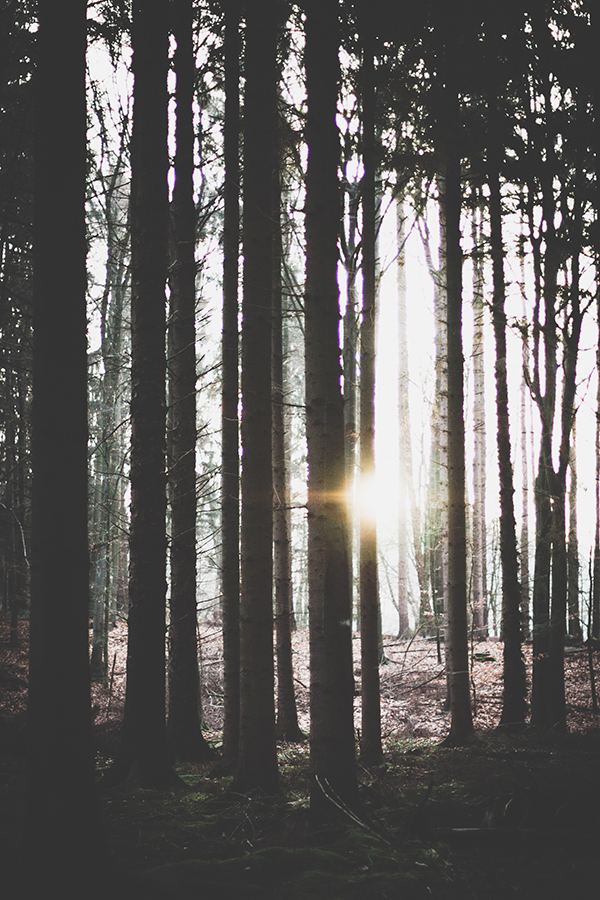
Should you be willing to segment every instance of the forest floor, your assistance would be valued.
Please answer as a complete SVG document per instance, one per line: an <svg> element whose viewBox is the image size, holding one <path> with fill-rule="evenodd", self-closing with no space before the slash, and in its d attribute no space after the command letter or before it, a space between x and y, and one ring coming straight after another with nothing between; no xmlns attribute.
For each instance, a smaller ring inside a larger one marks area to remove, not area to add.
<svg viewBox="0 0 600 900"><path fill-rule="evenodd" d="M417 639L409 642L385 637L386 664L381 668L384 763L374 768L358 767L363 812L346 826L312 829L308 817L308 743L278 745L282 789L276 798L241 795L231 791L231 777L218 776L213 763L180 765L176 768L185 786L181 791L155 792L127 785L100 789L100 807L110 857L136 881L137 889L126 888L127 897L223 900L414 900L433 897L442 900L497 900L544 897L550 900L596 896L600 879L600 716L592 714L587 649L567 647L565 660L569 732L561 735L536 733L532 728L512 735L497 730L501 707L502 643L493 640L472 646L472 683L477 737L466 747L454 748L442 745L450 724L445 705L445 681L435 642ZM23 810L25 705L27 685L27 632L23 623L20 648L8 648L8 624L0 617L0 859L5 865L14 853ZM108 685L93 685L94 735L99 776L111 763L118 744L124 697L126 630L122 624L111 632ZM207 740L218 750L222 715L222 654L219 623L201 624L203 700ZM294 635L294 658L300 726L308 731L308 642L305 630ZM356 697L356 728L360 729L360 696ZM594 652L595 673L600 674L600 652ZM15 888L6 900L26 897ZM354 641L358 675L359 640ZM526 663L530 670L530 647L525 648Z"/></svg>

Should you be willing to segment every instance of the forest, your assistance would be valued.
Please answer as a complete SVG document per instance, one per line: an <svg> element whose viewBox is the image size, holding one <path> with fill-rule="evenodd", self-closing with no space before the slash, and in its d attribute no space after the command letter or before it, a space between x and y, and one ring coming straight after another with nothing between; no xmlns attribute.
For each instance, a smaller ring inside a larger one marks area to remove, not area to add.
<svg viewBox="0 0 600 900"><path fill-rule="evenodd" d="M591 896L600 878L600 737L596 680L600 653L600 323L595 59L599 13L591 0L424 1L418 5L371 0L10 0L0 10L0 849L7 897L132 896L264 900Z"/></svg>

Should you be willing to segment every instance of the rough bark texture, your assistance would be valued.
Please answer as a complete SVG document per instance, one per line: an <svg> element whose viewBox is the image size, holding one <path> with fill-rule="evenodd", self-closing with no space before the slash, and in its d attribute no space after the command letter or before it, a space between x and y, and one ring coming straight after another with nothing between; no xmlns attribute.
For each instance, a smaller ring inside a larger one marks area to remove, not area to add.
<svg viewBox="0 0 600 900"><path fill-rule="evenodd" d="M274 162L276 79L275 54L276 42L275 3L267 2L246 9L243 224L243 250L244 254L242 344L242 482L240 637L240 736L238 765L234 782L237 790L245 791L256 788L270 795L278 789L278 775L275 736L272 587L273 498L271 369L273 234L272 203L272 170Z"/></svg>
<svg viewBox="0 0 600 900"><path fill-rule="evenodd" d="M225 6L225 114L223 134L225 171L224 194L223 263L222 382L221 392L222 436L221 452L222 458L221 492L222 540L221 573L224 671L224 711L222 756L225 765L232 767L237 761L239 737L239 589L240 515L238 394L239 388L238 308L240 167L239 162L239 56L241 47L239 33L239 2L231 0Z"/></svg>
<svg viewBox="0 0 600 900"><path fill-rule="evenodd" d="M85 3L49 1L39 3L40 22L35 90L35 211L33 408L32 412L33 518L29 683L27 738L28 749L25 860L14 895L33 896L41 890L40 873L46 890L72 896L85 894L87 873L93 870L101 842L94 786L88 653L89 565L87 534L87 415L85 189L85 58L86 36Z"/></svg>
<svg viewBox="0 0 600 900"><path fill-rule="evenodd" d="M337 239L339 219L339 198L337 178L339 139L335 120L339 66L338 53L338 4L312 1L306 5L306 73L308 100L307 134L309 150L306 205L306 233L305 344L308 463L308 567L310 606L311 696L311 816L317 822L339 814L338 798L351 808L358 803L353 722L353 686L348 514L345 503L344 429L343 406L340 382L339 313L337 276Z"/></svg>
<svg viewBox="0 0 600 900"><path fill-rule="evenodd" d="M167 143L167 2L161 0L150 7L140 1L133 4L132 37L133 48L134 102L132 147L131 244L132 287L131 312L132 370L131 421L131 511L127 683L121 751L113 769L115 777L131 776L143 785L158 787L173 784L176 778L167 751L165 712L166 552L166 476L165 439L166 429L165 292L168 242Z"/></svg>
<svg viewBox="0 0 600 900"><path fill-rule="evenodd" d="M169 330L169 428L168 435L169 495L171 511L169 657L168 680L168 734L170 746L176 758L184 760L207 760L213 755L201 731L200 684L198 661L196 590L196 477L195 454L196 440L195 251L196 217L193 196L194 150L193 105L195 66L193 50L192 9L190 0L177 0L172 5L173 33L177 43L174 61L176 76L176 129L175 184L172 203L173 255L170 280L171 288Z"/></svg>

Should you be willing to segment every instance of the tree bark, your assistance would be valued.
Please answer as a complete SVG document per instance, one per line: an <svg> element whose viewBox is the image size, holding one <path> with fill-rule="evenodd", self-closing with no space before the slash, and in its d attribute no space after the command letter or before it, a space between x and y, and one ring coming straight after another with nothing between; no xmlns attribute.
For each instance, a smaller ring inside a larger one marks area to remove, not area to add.
<svg viewBox="0 0 600 900"><path fill-rule="evenodd" d="M277 737L286 741L302 741L305 736L299 728L296 703L292 654L292 635L294 618L292 572L289 468L289 457L286 436L286 401L287 393L285 381L283 336L284 318L282 287L283 247L281 225L281 192L280 154L278 146L277 164L273 172L273 212L274 230L273 253L272 387L273 405L273 482L274 504L273 511L274 551L275 633L277 672Z"/></svg>
<svg viewBox="0 0 600 900"><path fill-rule="evenodd" d="M306 46L305 57L308 103L307 133L309 154L306 189L306 266L305 311L306 425L308 449L308 558L311 671L310 701L311 713L310 753L311 759L311 818L316 822L339 817L339 800L352 809L358 802L354 740L350 570L349 565L349 525L345 497L344 439L343 405L340 381L339 312L337 274L339 210L338 180L339 140L336 123L339 33L338 4L312 1L306 4Z"/></svg>
<svg viewBox="0 0 600 900"><path fill-rule="evenodd" d="M497 100L494 87L488 94L488 117L490 140L488 147L488 180L490 195L491 248L493 271L493 290L492 313L496 351L495 370L496 386L497 440L500 492L500 547L502 574L502 636L504 641L503 706L500 725L509 728L523 728L525 715L526 676L521 644L521 625L520 616L521 592L518 576L518 561L514 501L513 473L511 455L507 371L506 366L506 334L504 256L502 229L502 215L498 156L496 151L497 133Z"/></svg>
<svg viewBox="0 0 600 900"><path fill-rule="evenodd" d="M473 630L475 640L488 640L485 565L486 541L486 436L485 413L485 359L483 286L484 288L481 210L474 210L473 234L475 247L473 297L474 338L473 349L474 391L473 411L474 425L474 452L473 475L474 488L472 534L472 584Z"/></svg>
<svg viewBox="0 0 600 900"><path fill-rule="evenodd" d="M131 404L131 509L127 681L121 749L113 768L113 778L131 777L145 787L167 787L178 783L167 749L165 712L166 551L166 463L165 448L166 420L166 317L165 313L168 239L167 130L168 3L161 0L150 7L139 0L133 4L132 34L134 84L131 233L132 273L131 322L132 387Z"/></svg>
<svg viewBox="0 0 600 900"><path fill-rule="evenodd" d="M170 569L170 601L167 729L170 747L176 758L183 760L206 760L212 758L213 752L205 740L201 728L200 678L198 665L196 579L196 381L195 276L196 215L193 196L194 152L193 107L195 68L193 45L193 16L191 0L176 0L172 5L173 34L177 43L174 60L176 79L176 132L175 183L172 202L173 256L170 279L171 289L169 331L169 424L167 447L171 520Z"/></svg>
<svg viewBox="0 0 600 900"><path fill-rule="evenodd" d="M276 48L275 3L266 2L257 7L247 7L246 18L243 221L243 250L244 254L242 344L242 482L240 637L240 738L238 764L234 781L236 790L245 791L256 788L267 794L276 793L278 776L275 734L272 585L273 497L271 368L273 240L272 189L276 117Z"/></svg>
<svg viewBox="0 0 600 900"><path fill-rule="evenodd" d="M407 289L405 267L405 244L406 237L402 200L399 196L396 200L396 228L398 247L397 270L398 304L399 402L399 480L400 490L398 526L398 637L406 636L409 629L408 607L410 554L409 549L409 504L412 515L414 547L420 593L418 625L428 634L432 626L431 613L427 614L427 594L425 585L423 553L420 544L420 528L419 511L414 499L409 397L409 368L407 326Z"/></svg>
<svg viewBox="0 0 600 900"><path fill-rule="evenodd" d="M84 894L102 842L94 783L88 650L89 570L88 542L86 296L86 238L85 227L86 127L85 82L86 4L77 2L40 2L39 15L35 84L34 327L32 438L33 491L32 500L32 567L27 745L27 791L24 852L25 858L14 897L23 890L28 897L40 890L40 872L47 890L77 896Z"/></svg>
<svg viewBox="0 0 600 900"><path fill-rule="evenodd" d="M375 131L374 36L366 17L362 22L363 35L362 86L363 177L362 190L363 229L362 242L363 294L360 340L360 479L369 491L375 490L375 342L377 311L376 294L376 259ZM379 635L380 610L379 605L377 545L377 521L370 504L362 502L360 513L360 590L362 719L361 756L366 765L378 765L382 759L379 664L380 658Z"/></svg>
<svg viewBox="0 0 600 900"><path fill-rule="evenodd" d="M239 144L239 57L241 50L239 31L239 0L229 0L225 7L225 116L223 130L225 173L224 190L223 261L222 381L221 394L222 433L221 514L222 538L221 573L224 684L223 761L226 768L232 768L237 762L239 738L239 666L240 518L239 429L238 410L239 388L238 281L239 269L239 205L240 183Z"/></svg>
<svg viewBox="0 0 600 900"><path fill-rule="evenodd" d="M467 619L466 548L464 409L462 326L462 253L460 243L461 188L460 155L458 144L459 115L457 95L451 89L446 91L448 107L448 130L444 139L445 161L445 195L444 199L447 240L446 274L447 282L448 382L448 440L447 453L448 475L448 559L447 634L446 659L450 698L451 725L448 741L457 745L468 739L473 731L470 696Z"/></svg>

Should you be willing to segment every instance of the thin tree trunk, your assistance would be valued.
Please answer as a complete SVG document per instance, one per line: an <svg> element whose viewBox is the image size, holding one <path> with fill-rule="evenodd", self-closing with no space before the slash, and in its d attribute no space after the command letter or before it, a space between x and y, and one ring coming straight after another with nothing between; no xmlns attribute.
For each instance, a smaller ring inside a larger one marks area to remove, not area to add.
<svg viewBox="0 0 600 900"><path fill-rule="evenodd" d="M131 237L132 259L131 335L132 376L131 415L131 510L127 682L121 748L112 772L114 779L131 776L143 786L159 788L178 784L167 749L165 714L166 548L166 511L165 438L166 430L165 293L168 248L167 127L168 4L161 0L150 7L139 0L133 4L132 34L134 83L134 110L132 144L132 192Z"/></svg>
<svg viewBox="0 0 600 900"><path fill-rule="evenodd" d="M375 489L375 342L377 312L376 299L376 260L375 136L374 43L369 21L363 20L362 101L363 159L364 170L362 197L363 223L362 247L363 289L360 354L360 475L362 483L371 491ZM380 617L377 560L377 521L369 504L362 503L360 523L360 589L362 721L361 756L366 765L380 764L382 757L379 666L380 657L379 636Z"/></svg>
<svg viewBox="0 0 600 900"><path fill-rule="evenodd" d="M476 640L488 640L484 557L486 544L486 519L485 515L486 493L486 438L485 415L485 362L484 339L483 264L481 214L481 209L474 210L473 233L475 245L473 303L474 333L473 358L474 380L474 489L472 535L472 586L473 608L473 632Z"/></svg>
<svg viewBox="0 0 600 900"><path fill-rule="evenodd" d="M196 216L193 197L194 149L193 108L195 65L193 49L193 21L191 0L174 0L172 14L173 34L177 43L174 60L176 79L176 131L175 180L172 205L172 218L174 254L170 279L171 286L169 336L169 425L167 444L171 515L169 656L168 679L168 736L171 749L178 760L206 760L214 756L201 731L200 678L198 664L196 580L196 382L195 275Z"/></svg>
<svg viewBox="0 0 600 900"><path fill-rule="evenodd" d="M576 449L576 431L574 423L569 463L570 477L569 500L569 523L568 546L568 634L577 641L582 641L583 637L580 605L579 598L579 578L580 572L578 534L577 503L577 489L578 485Z"/></svg>
<svg viewBox="0 0 600 900"><path fill-rule="evenodd" d="M397 273L398 301L399 405L399 464L400 490L398 528L398 637L405 636L409 629L408 603L409 591L409 532L408 521L409 499L414 497L412 486L412 458L409 398L409 371L407 325L407 291L404 248L405 238L404 217L401 198L396 198L396 227L398 246ZM426 618L422 606L427 595L421 574L419 582L421 596L419 606L419 625ZM418 538L413 534L415 547ZM416 521L413 514L413 527Z"/></svg>
<svg viewBox="0 0 600 900"><path fill-rule="evenodd" d="M282 289L282 265L283 247L281 225L281 177L278 165L273 171L273 217L274 225L273 262L272 383L273 409L273 492L274 496L273 523L275 613L275 632L277 671L277 734L279 738L288 741L301 741L305 737L299 728L296 703L292 655L293 596L291 544L289 465L286 436L286 388L284 374L283 332L284 320Z"/></svg>
<svg viewBox="0 0 600 900"><path fill-rule="evenodd" d="M493 269L493 294L492 313L496 351L495 370L496 384L497 444L500 490L500 548L502 571L502 636L504 641L503 706L500 724L506 728L523 728L525 715L526 676L521 644L521 629L520 614L521 592L518 576L518 561L514 504L513 472L511 458L508 387L506 361L506 333L504 255L498 155L496 151L497 125L497 99L493 88L488 95L488 110L490 141L488 152L489 165L488 178L490 194L491 249Z"/></svg>
<svg viewBox="0 0 600 900"><path fill-rule="evenodd" d="M223 257L222 386L221 393L222 435L221 513L222 533L221 575L224 685L223 758L225 768L232 768L237 762L239 738L239 592L240 514L238 401L239 397L239 359L238 308L240 167L239 162L239 57L241 45L239 33L239 2L230 0L225 7L225 117L223 130L225 170L224 193Z"/></svg>
<svg viewBox="0 0 600 900"><path fill-rule="evenodd" d="M446 663L449 684L451 725L448 739L450 743L461 744L474 732L470 700L467 617L465 467L463 357L462 336L462 254L460 242L461 183L460 158L458 145L459 113L457 96L451 87L446 91L448 106L448 130L444 139L446 157L444 209L447 238L446 275L447 283L448 391L448 436L447 440L448 490L448 574Z"/></svg>
<svg viewBox="0 0 600 900"><path fill-rule="evenodd" d="M520 399L521 421L520 444L522 488L522 501L520 543L521 620L522 635L524 639L530 639L531 635L530 568L530 547L529 510L530 476L531 470L529 462L530 442L528 425L529 421L530 397L524 374L521 379L520 390ZM527 342L523 341L523 372L528 371L529 366L528 347ZM523 286L523 315L525 315L525 299ZM524 285L524 275L522 271L522 285ZM520 259L523 263L523 254Z"/></svg>

